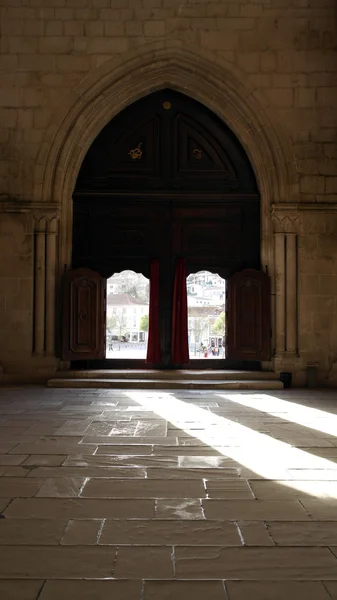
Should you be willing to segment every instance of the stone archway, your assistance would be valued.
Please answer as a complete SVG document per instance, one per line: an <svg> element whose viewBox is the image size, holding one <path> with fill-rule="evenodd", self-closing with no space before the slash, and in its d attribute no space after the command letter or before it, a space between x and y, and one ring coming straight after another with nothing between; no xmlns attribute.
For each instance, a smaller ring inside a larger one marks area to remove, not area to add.
<svg viewBox="0 0 337 600"><path fill-rule="evenodd" d="M66 115L60 115L60 127L52 126L46 135L37 164L36 181L36 195L58 207L61 217L59 265L70 264L72 229L72 194L81 164L92 142L107 123L126 106L149 93L166 87L186 94L202 103L224 121L237 137L245 149L255 173L261 197L261 263L268 266L274 287L274 247L271 206L275 202L293 202L297 200L298 186L292 147L275 114L261 93L247 88L242 75L238 70L215 54L182 44L171 43L146 46L140 51L130 53L111 60L86 79L69 100L69 109Z"/></svg>

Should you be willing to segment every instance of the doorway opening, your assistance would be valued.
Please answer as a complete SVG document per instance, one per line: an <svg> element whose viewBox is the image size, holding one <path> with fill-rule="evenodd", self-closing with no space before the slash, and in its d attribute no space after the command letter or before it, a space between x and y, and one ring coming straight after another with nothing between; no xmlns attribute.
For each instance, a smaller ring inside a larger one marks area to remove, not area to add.
<svg viewBox="0 0 337 600"><path fill-rule="evenodd" d="M189 355L191 359L222 359L226 358L225 346L226 324L226 280L216 274L206 271L198 271L200 272L190 274L187 278L188 329Z"/></svg>
<svg viewBox="0 0 337 600"><path fill-rule="evenodd" d="M267 274L262 273L260 257L260 197L254 173L244 148L224 123L207 108L192 98L171 89L163 89L139 100L126 108L104 127L90 147L79 172L73 196L73 241L71 270L64 279L62 357L78 367L80 362L87 368L154 368L169 369L186 363L177 362L172 349L175 310L174 299L177 261L184 261L188 275L188 323L183 323L184 340L189 342L189 360L186 368L258 368L261 360L270 360L270 287ZM157 318L155 330L160 349L158 362L147 361L147 348L149 317L149 279L153 260L158 262L158 276L153 287ZM147 295L139 298L140 280L147 289ZM194 284L202 287L201 299L192 290Z"/></svg>
<svg viewBox="0 0 337 600"><path fill-rule="evenodd" d="M145 359L147 351L149 320L149 280L140 273L130 270L125 270L112 276L107 280L106 295L106 359Z"/></svg>

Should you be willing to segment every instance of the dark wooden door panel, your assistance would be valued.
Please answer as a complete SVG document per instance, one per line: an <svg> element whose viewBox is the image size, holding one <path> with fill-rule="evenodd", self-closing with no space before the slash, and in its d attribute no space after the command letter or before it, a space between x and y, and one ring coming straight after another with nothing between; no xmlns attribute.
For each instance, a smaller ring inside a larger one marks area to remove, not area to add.
<svg viewBox="0 0 337 600"><path fill-rule="evenodd" d="M106 280L92 270L83 268L70 271L65 275L63 285L63 333L62 356L63 360L80 360L103 359L105 355L105 292Z"/></svg>
<svg viewBox="0 0 337 600"><path fill-rule="evenodd" d="M271 311L270 278L262 272L251 269L245 269L232 276L228 282L227 336L227 344L228 358L242 360L269 360L271 355Z"/></svg>
<svg viewBox="0 0 337 600"><path fill-rule="evenodd" d="M195 100L172 90L167 89L151 94L125 109L106 126L94 141L85 158L77 181L75 193L94 191L108 192L126 190L137 192L149 192L154 190L169 191L188 191L198 193L202 190L231 194L251 194L257 199L258 191L254 174L244 149L226 125L214 114Z"/></svg>
<svg viewBox="0 0 337 600"><path fill-rule="evenodd" d="M95 196L95 200L82 197L77 197L74 202L73 247L73 268L88 267L106 277L126 269L130 269L144 274L148 278L150 260L154 257L166 256L168 244L169 226L170 221L168 203L159 203L118 200L109 201Z"/></svg>

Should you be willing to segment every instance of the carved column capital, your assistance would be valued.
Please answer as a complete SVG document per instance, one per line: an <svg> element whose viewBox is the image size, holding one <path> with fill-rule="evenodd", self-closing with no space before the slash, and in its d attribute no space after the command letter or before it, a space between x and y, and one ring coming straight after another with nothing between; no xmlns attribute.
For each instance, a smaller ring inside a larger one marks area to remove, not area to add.
<svg viewBox="0 0 337 600"><path fill-rule="evenodd" d="M35 215L34 220L34 227L35 233L46 233L47 225L47 220L45 216L37 217Z"/></svg>
<svg viewBox="0 0 337 600"><path fill-rule="evenodd" d="M272 213L272 219L275 233L299 233L300 225L300 212L291 210L287 211L283 209L284 210L279 210L274 206Z"/></svg>
<svg viewBox="0 0 337 600"><path fill-rule="evenodd" d="M55 216L47 219L47 231L49 234L53 234L58 235L59 219L57 216Z"/></svg>

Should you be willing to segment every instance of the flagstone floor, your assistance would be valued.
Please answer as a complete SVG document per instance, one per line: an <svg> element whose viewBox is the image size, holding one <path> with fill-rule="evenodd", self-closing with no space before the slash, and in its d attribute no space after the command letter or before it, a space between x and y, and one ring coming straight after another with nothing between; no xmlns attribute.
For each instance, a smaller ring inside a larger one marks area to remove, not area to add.
<svg viewBox="0 0 337 600"><path fill-rule="evenodd" d="M0 600L205 600L337 600L337 391L284 390L279 392L232 392L50 389L40 387L0 388Z"/></svg>

